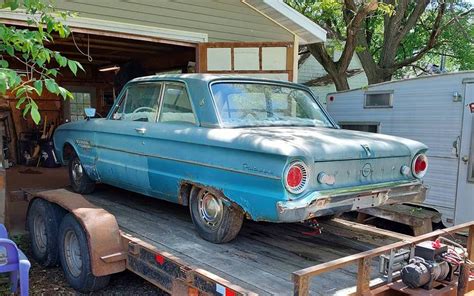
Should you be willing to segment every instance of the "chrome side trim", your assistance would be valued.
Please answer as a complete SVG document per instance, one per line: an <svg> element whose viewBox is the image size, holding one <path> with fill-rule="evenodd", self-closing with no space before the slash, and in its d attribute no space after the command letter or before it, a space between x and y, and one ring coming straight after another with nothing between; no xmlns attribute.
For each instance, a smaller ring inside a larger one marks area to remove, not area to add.
<svg viewBox="0 0 474 296"><path fill-rule="evenodd" d="M98 145L91 145L91 147L108 150L126 153L140 156L149 157L166 160L174 161L184 163L212 168L227 171L248 175L251 175L270 179L279 180L282 178L279 176L269 175L252 172L241 170L214 165L191 160L186 160L170 157L154 154L150 154L133 152L121 149L114 148L106 146Z"/></svg>

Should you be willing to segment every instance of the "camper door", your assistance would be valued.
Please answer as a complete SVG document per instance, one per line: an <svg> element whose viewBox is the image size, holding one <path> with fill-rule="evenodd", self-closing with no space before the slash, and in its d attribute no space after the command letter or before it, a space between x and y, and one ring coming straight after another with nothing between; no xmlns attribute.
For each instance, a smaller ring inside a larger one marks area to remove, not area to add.
<svg viewBox="0 0 474 296"><path fill-rule="evenodd" d="M457 197L455 219L456 224L474 220L474 137L474 111L472 107L474 103L474 81L468 81L471 83L465 83L464 107L463 118L463 123L461 140L459 168L458 183Z"/></svg>

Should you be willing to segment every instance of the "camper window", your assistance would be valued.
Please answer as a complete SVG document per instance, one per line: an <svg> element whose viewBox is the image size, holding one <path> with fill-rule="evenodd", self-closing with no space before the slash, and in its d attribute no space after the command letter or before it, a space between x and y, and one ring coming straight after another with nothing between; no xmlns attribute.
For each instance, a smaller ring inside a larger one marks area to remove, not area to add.
<svg viewBox="0 0 474 296"><path fill-rule="evenodd" d="M365 93L364 107L367 108L391 108L392 106L393 95L393 91L370 91Z"/></svg>

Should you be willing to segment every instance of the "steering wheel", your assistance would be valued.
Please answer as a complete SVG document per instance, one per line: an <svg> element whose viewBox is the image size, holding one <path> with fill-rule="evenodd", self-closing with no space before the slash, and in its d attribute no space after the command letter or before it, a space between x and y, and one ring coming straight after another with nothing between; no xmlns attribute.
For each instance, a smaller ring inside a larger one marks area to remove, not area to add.
<svg viewBox="0 0 474 296"><path fill-rule="evenodd" d="M157 110L155 108L149 107L143 106L145 107L140 107L134 110L132 113L136 113L141 111L145 111L147 110L152 112L156 112Z"/></svg>

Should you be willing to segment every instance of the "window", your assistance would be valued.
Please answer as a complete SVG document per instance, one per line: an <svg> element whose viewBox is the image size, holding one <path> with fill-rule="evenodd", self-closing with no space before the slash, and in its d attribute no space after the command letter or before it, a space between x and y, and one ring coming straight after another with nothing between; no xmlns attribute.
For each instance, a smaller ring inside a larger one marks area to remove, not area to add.
<svg viewBox="0 0 474 296"><path fill-rule="evenodd" d="M245 126L312 126L333 127L331 122L311 95L305 90L291 87L286 85L245 82L220 82L211 85L214 99L223 125L234 127Z"/></svg>
<svg viewBox="0 0 474 296"><path fill-rule="evenodd" d="M195 124L196 122L191 103L184 85L174 84L166 84L163 96L161 111L160 115L159 122L175 122Z"/></svg>
<svg viewBox="0 0 474 296"><path fill-rule="evenodd" d="M367 108L391 108L392 106L393 95L393 91L374 91L372 92L366 92L365 95L364 107Z"/></svg>
<svg viewBox="0 0 474 296"><path fill-rule="evenodd" d="M71 121L75 121L84 119L84 108L90 108L91 106L91 94L88 92L72 92L72 94L74 98L74 100L69 100L69 111L70 119Z"/></svg>
<svg viewBox="0 0 474 296"><path fill-rule="evenodd" d="M359 123L355 122L351 123L339 123L339 126L343 129L358 131L368 132L377 133L379 132L379 123L365 123L361 122Z"/></svg>
<svg viewBox="0 0 474 296"><path fill-rule="evenodd" d="M155 122L158 110L158 99L160 95L161 87L162 87L160 83L143 83L132 85L128 88L118 108L111 118L117 120L134 121Z"/></svg>

